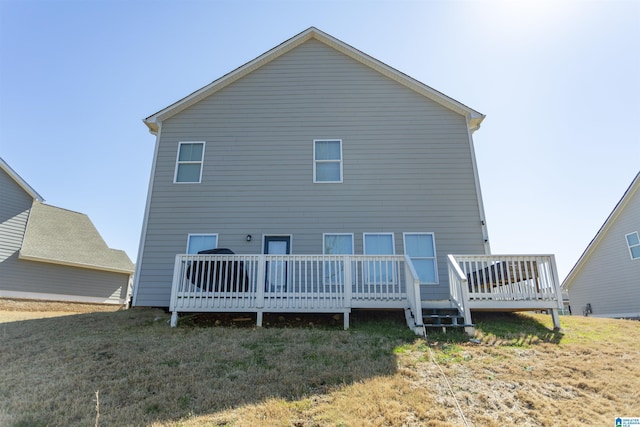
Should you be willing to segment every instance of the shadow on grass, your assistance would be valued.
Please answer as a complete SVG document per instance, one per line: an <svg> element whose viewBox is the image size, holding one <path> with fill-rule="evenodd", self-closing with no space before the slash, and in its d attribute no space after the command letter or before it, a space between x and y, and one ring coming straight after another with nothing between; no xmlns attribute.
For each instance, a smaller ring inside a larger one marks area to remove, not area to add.
<svg viewBox="0 0 640 427"><path fill-rule="evenodd" d="M556 331L547 327L536 319L527 315L516 313L476 312L473 315L473 321L476 325L476 338L480 340L485 344L494 345L528 346L543 343L559 344L564 335L561 331Z"/></svg>
<svg viewBox="0 0 640 427"><path fill-rule="evenodd" d="M33 425L94 425L99 415L99 425L146 425L154 423L174 423L189 417L212 414L231 408L264 402L270 399L299 400L317 394L328 393L339 387L381 376L393 375L398 367L394 348L415 341L416 337L406 326L403 313L352 313L351 329L343 331L341 316L273 315L265 318L265 328L255 328L255 319L246 314L222 316L184 316L176 328L169 328L167 312L155 309L135 309L121 312L83 314L64 317L30 320L0 324L0 385L0 425L14 426Z"/></svg>

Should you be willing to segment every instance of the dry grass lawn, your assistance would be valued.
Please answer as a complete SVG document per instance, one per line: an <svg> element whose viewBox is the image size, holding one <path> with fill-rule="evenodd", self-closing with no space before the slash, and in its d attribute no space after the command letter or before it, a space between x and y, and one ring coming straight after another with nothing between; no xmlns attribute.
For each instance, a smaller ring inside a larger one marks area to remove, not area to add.
<svg viewBox="0 0 640 427"><path fill-rule="evenodd" d="M461 334L431 334L427 340L412 335L404 324L403 314L354 313L350 331L341 330L342 320L326 316L265 316L268 326L258 330L246 315L182 317L176 330L168 327L168 315L161 310L143 309L97 312L99 306L27 304L0 300L0 426L293 426L440 426L461 425L488 426L553 426L612 425L616 416L640 416L640 404L635 396L640 388L640 322L578 317L562 317L563 331L552 332L549 315L477 315L478 330L474 343Z"/></svg>

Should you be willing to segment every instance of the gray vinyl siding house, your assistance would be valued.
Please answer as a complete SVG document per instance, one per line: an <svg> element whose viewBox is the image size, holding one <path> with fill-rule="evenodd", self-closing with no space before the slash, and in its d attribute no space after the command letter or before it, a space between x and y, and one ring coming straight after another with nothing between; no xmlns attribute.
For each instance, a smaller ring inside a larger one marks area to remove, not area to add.
<svg viewBox="0 0 640 427"><path fill-rule="evenodd" d="M323 254L323 233L354 233L354 253L363 254L363 233L394 233L395 254L403 254L403 232L434 232L439 282L421 287L424 299L448 299L446 253L485 253L485 232L468 117L432 99L329 46L324 38L308 40L163 121L157 133L157 144L134 305L168 306L175 254L185 253L189 233L218 233L218 245L242 254L262 253L262 235L290 235L293 254ZM342 140L343 178L342 183L313 183L313 141L319 139ZM178 143L190 141L205 141L205 152L200 184L174 184Z"/></svg>
<svg viewBox="0 0 640 427"><path fill-rule="evenodd" d="M179 311L257 311L260 326L263 311L319 311L344 313L346 328L351 308L403 308L410 328L419 333L422 329L422 307L452 307L470 325L470 309L493 309L497 300L517 301L506 309L556 308L556 285L553 256L501 259L488 258L489 244L472 138L485 116L313 27L144 120L156 142L134 286L133 306L170 307L174 326ZM496 274L466 285L476 271L498 268L510 271L498 284ZM195 255L198 249L229 248L235 255ZM235 275L234 283L221 284L220 275ZM453 254L470 255L457 261ZM471 292L475 303L465 304ZM510 294L496 299L496 292Z"/></svg>
<svg viewBox="0 0 640 427"><path fill-rule="evenodd" d="M0 297L9 298L96 303L121 304L126 302L129 285L134 266L124 252L108 248L87 216L83 214L44 204L43 198L0 158Z"/></svg>
<svg viewBox="0 0 640 427"><path fill-rule="evenodd" d="M640 173L639 173L571 271L561 286L568 291L572 315L591 315L599 317L632 318L640 318Z"/></svg>

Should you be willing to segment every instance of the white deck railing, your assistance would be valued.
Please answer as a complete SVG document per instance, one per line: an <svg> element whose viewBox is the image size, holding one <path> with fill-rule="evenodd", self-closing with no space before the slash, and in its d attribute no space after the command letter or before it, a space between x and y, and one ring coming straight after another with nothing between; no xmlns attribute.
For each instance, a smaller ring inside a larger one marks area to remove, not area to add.
<svg viewBox="0 0 640 427"><path fill-rule="evenodd" d="M411 263L405 256L333 255L176 255L170 305L172 313L172 326L176 325L178 312L256 312L258 326L262 324L262 312L293 312L344 313L346 329L348 326L348 315L352 308L402 308L410 311L407 320L413 330L420 329L422 322L419 281Z"/></svg>
<svg viewBox="0 0 640 427"><path fill-rule="evenodd" d="M465 316L465 323L471 324L470 310L537 310L544 309L552 311L555 326L559 328L559 321L557 317L557 310L562 308L562 297L554 255L448 255L451 300Z"/></svg>

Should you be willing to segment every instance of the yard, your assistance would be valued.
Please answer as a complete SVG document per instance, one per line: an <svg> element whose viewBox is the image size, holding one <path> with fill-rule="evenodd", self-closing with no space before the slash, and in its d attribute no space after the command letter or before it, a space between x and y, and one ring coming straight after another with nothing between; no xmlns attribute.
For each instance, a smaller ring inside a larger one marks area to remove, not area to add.
<svg viewBox="0 0 640 427"><path fill-rule="evenodd" d="M475 317L479 329L473 342L460 333L430 334L428 340L414 336L406 327L402 313L353 313L350 331L342 331L342 319L331 316L265 315L265 328L255 328L255 319L245 315L195 315L182 317L177 328L168 328L169 314L153 308L116 311L112 308L70 304L46 305L0 300L0 426L139 426L326 426L354 425L395 426L502 425L536 426L541 425L613 425L615 416L640 416L640 403L635 396L640 387L640 322L578 317L562 317L562 332L553 332L549 315L508 315L488 314Z"/></svg>

